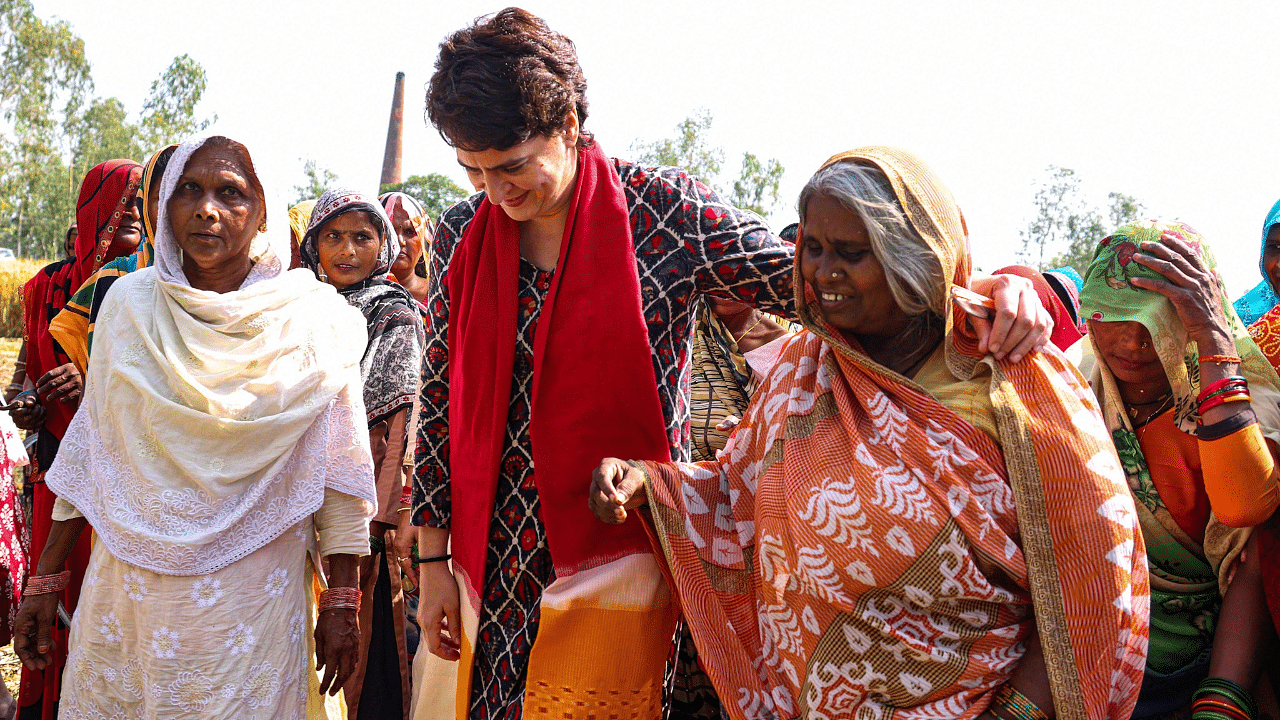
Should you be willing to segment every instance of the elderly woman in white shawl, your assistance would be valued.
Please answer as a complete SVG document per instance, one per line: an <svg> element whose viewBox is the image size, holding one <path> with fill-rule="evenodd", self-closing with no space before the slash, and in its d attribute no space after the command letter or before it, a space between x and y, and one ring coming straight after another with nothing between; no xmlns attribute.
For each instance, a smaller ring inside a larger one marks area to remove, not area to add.
<svg viewBox="0 0 1280 720"><path fill-rule="evenodd" d="M119 279L100 310L95 351L82 402L46 481L59 497L53 530L19 613L15 650L27 666L40 669L46 660L64 558L87 522L98 535L71 632L60 707L63 717L324 718L324 691L336 692L354 667L358 640L357 556L368 553L368 522L375 496L358 365L367 338L362 314L306 270L287 272L289 231L283 215L271 218L261 184L245 146L220 136L186 142L177 150L162 180L156 265ZM314 602L312 577L324 556L329 588ZM312 652L325 677L312 670Z"/></svg>

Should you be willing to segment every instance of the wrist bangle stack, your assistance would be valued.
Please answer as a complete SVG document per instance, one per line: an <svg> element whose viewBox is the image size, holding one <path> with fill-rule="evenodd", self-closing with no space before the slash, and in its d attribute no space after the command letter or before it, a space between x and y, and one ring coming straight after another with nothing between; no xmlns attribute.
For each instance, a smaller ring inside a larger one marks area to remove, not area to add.
<svg viewBox="0 0 1280 720"><path fill-rule="evenodd" d="M59 573L48 575L37 575L28 577L23 597L29 597L35 595L60 592L68 586L71 574L69 570L65 570Z"/></svg>
<svg viewBox="0 0 1280 720"><path fill-rule="evenodd" d="M1198 405L1198 414L1202 416L1207 411L1222 404L1234 402L1247 402L1251 400L1246 379L1238 374L1218 380L1203 388L1197 399Z"/></svg>
<svg viewBox="0 0 1280 720"><path fill-rule="evenodd" d="M998 688L989 710L996 716L1005 720L1048 720L1048 715L1032 701L1016 689L1009 682Z"/></svg>
<svg viewBox="0 0 1280 720"><path fill-rule="evenodd" d="M318 612L335 609L359 609L362 596L360 589L352 587L334 587L320 593L318 604Z"/></svg>
<svg viewBox="0 0 1280 720"><path fill-rule="evenodd" d="M1202 681L1193 696L1192 715L1193 720L1254 720L1257 714L1257 706L1252 694L1236 682L1220 677L1209 677ZM1228 699L1225 701L1209 696L1215 695Z"/></svg>

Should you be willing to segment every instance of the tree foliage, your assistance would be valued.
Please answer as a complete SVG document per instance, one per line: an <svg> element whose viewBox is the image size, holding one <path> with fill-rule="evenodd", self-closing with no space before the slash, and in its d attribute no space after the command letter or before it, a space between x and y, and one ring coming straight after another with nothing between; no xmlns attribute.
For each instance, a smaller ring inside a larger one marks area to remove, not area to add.
<svg viewBox="0 0 1280 720"><path fill-rule="evenodd" d="M709 186L713 185L720 173L724 158L724 149L710 146L707 137L711 128L713 118L709 111L700 109L677 125L675 136L648 143L637 143L634 147L637 162L645 164L679 167Z"/></svg>
<svg viewBox="0 0 1280 720"><path fill-rule="evenodd" d="M1070 265L1083 275L1092 258L1095 247L1109 230L1139 218L1146 208L1133 197L1116 192L1109 193L1106 216L1085 199L1080 186L1081 180L1073 169L1050 166L1047 171L1048 178L1038 183L1033 202L1036 214L1020 234L1022 242L1020 261L1041 270Z"/></svg>
<svg viewBox="0 0 1280 720"><path fill-rule="evenodd" d="M114 158L142 159L154 149L206 128L209 121L196 118L195 109L207 85L203 68L188 56L181 56L152 84L150 94L135 122L118 98L92 98L91 67L85 56L83 42L66 22L48 22L38 17L28 0L0 0L0 116L7 122L0 135L0 246L12 247L19 256L59 257L64 232L74 218L75 202L83 175L97 163Z"/></svg>
<svg viewBox="0 0 1280 720"><path fill-rule="evenodd" d="M438 221L443 212L452 205L468 197L468 193L446 176L438 173L433 173L423 176L415 175L400 183L381 185L380 193L395 192L402 192L418 200L433 221Z"/></svg>
<svg viewBox="0 0 1280 720"><path fill-rule="evenodd" d="M636 161L643 164L672 166L684 169L692 176L718 192L725 187L733 189L726 199L734 205L767 216L779 203L779 187L785 169L777 159L762 160L753 153L744 152L740 173L736 178L726 181L720 177L724 159L723 148L712 145L709 139L713 118L709 111L701 108L677 125L673 137L646 143L635 143L632 148Z"/></svg>
<svg viewBox="0 0 1280 720"><path fill-rule="evenodd" d="M743 155L742 169L738 179L733 181L733 191L730 196L730 202L739 208L751 210L763 216L779 204L779 187L785 169L777 159L771 159L762 163L756 155L748 152Z"/></svg>
<svg viewBox="0 0 1280 720"><path fill-rule="evenodd" d="M180 139L194 135L204 130L217 119L216 114L207 119L197 119L195 109L207 86L206 74L202 66L185 53L175 58L162 75L151 84L149 96L143 106L138 130L141 143L146 148L158 148Z"/></svg>
<svg viewBox="0 0 1280 720"><path fill-rule="evenodd" d="M38 18L28 0L0 0L0 113L11 131L0 136L0 240L22 255L31 238L41 238L40 220L54 213L65 217L72 202L56 191L65 187L66 173L61 160L61 118L74 116L93 88L83 43L65 22L49 23ZM41 248L34 254L38 257L45 251Z"/></svg>
<svg viewBox="0 0 1280 720"><path fill-rule="evenodd" d="M319 167L314 159L307 159L304 164L305 183L294 187L295 197L291 204L296 204L304 201L317 199L327 191L333 188L339 177L327 169Z"/></svg>

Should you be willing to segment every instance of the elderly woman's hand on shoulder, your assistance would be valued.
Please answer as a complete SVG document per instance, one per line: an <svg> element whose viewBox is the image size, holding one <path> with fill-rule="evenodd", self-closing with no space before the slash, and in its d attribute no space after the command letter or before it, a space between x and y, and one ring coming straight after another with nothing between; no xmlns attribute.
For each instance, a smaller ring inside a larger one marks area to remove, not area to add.
<svg viewBox="0 0 1280 720"><path fill-rule="evenodd" d="M632 509L642 504L646 495L642 491L644 483L644 474L626 462L615 458L605 458L593 473L593 480L588 502L590 508L599 520L612 524L619 524L627 519L627 509Z"/></svg>
<svg viewBox="0 0 1280 720"><path fill-rule="evenodd" d="M989 352L998 359L1008 358L1013 362L1018 362L1031 351L1043 349L1049 342L1054 326L1051 315L1041 302L1030 280L1014 275L1003 274L991 276L974 274L969 282L975 292L991 298L995 306L992 319L985 319L969 316L979 339L979 351L985 354Z"/></svg>

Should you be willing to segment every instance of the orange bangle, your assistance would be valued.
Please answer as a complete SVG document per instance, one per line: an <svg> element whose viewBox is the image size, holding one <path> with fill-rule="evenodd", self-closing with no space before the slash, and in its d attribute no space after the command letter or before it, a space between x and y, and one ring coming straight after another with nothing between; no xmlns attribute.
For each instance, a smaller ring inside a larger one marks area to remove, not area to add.
<svg viewBox="0 0 1280 720"><path fill-rule="evenodd" d="M1227 355L1203 355L1198 358L1199 363L1211 362L1214 363L1233 363L1238 364L1242 363L1242 359L1240 357Z"/></svg>

